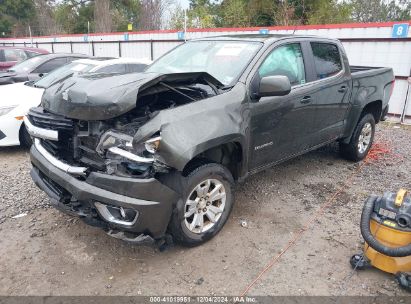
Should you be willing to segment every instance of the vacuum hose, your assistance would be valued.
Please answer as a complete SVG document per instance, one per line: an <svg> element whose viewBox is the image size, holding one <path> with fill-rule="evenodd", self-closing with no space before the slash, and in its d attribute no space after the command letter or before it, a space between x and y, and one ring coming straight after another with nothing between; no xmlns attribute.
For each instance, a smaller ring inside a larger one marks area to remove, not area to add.
<svg viewBox="0 0 411 304"><path fill-rule="evenodd" d="M378 197L376 196L370 196L367 200L363 208L360 226L362 235L367 244L375 250L387 256L396 257L403 257L411 255L411 244L406 246L393 248L394 247L388 247L380 243L372 234L370 228L370 224L371 216L374 210L374 204Z"/></svg>

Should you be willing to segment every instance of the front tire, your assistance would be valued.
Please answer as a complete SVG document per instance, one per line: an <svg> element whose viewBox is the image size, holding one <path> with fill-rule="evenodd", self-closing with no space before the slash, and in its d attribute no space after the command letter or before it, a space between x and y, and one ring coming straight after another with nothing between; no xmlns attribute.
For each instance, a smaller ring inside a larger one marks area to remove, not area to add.
<svg viewBox="0 0 411 304"><path fill-rule="evenodd" d="M177 203L176 207L173 211L172 218L169 227L171 233L176 242L186 246L193 247L204 243L216 235L221 230L228 218L233 206L233 199L232 186L234 182L231 174L226 168L221 165L213 163L209 163L200 166L192 171L185 179L183 183L183 196Z"/></svg>
<svg viewBox="0 0 411 304"><path fill-rule="evenodd" d="M367 155L373 143L375 131L375 120L372 114L365 114L362 118L357 125L354 131L351 139L349 143L347 144L340 142L340 152L343 157L349 160L355 161L357 162L363 160Z"/></svg>

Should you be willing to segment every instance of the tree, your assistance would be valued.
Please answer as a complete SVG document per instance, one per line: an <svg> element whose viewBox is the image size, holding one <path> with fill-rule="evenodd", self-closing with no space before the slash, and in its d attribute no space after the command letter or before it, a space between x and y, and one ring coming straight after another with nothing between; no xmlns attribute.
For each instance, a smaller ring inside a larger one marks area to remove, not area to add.
<svg viewBox="0 0 411 304"><path fill-rule="evenodd" d="M221 5L214 4L209 0L191 0L189 5L190 9L187 13L188 19L188 26L192 28L207 28L219 26L218 16L217 11L217 6L219 10Z"/></svg>
<svg viewBox="0 0 411 304"><path fill-rule="evenodd" d="M116 31L128 31L128 23L132 24L134 29L138 28L138 22L140 7L140 0L120 0L118 1L112 1L112 6L113 26Z"/></svg>
<svg viewBox="0 0 411 304"><path fill-rule="evenodd" d="M247 7L247 11L249 15L249 22L251 26L269 26L274 24L274 19L273 14L275 5L275 1L269 0L256 0L252 1L248 1Z"/></svg>
<svg viewBox="0 0 411 304"><path fill-rule="evenodd" d="M346 2L342 2L335 0L317 0L311 9L308 19L308 24L317 24L340 23L345 23L351 21L352 9L352 5Z"/></svg>
<svg viewBox="0 0 411 304"><path fill-rule="evenodd" d="M112 30L112 19L110 5L110 0L95 0L94 3L94 15L95 31L98 32L111 32Z"/></svg>
<svg viewBox="0 0 411 304"><path fill-rule="evenodd" d="M172 0L140 0L139 29L146 30L157 30L162 28L163 24L163 20L166 12L172 3Z"/></svg>
<svg viewBox="0 0 411 304"><path fill-rule="evenodd" d="M407 0L401 0L397 1L393 0L389 1L377 0L352 0L352 17L353 21L358 22L373 22L392 21L409 20L411 17L411 3Z"/></svg>
<svg viewBox="0 0 411 304"><path fill-rule="evenodd" d="M59 31L55 17L55 4L56 6L55 0L34 0L35 12L36 16L35 20L35 24L33 33L35 35L49 35L58 33Z"/></svg>
<svg viewBox="0 0 411 304"><path fill-rule="evenodd" d="M0 0L0 30L1 34L3 33L5 34L1 36L9 36L28 35L28 28L29 22L33 20L35 16L35 10L33 1L29 0Z"/></svg>
<svg viewBox="0 0 411 304"><path fill-rule="evenodd" d="M169 26L170 29L181 30L185 29L184 28L184 11L181 6L180 4L176 4L170 17Z"/></svg>
<svg viewBox="0 0 411 304"><path fill-rule="evenodd" d="M222 20L225 26L232 27L244 27L250 25L250 17L247 13L247 5L246 1L242 0L226 0L221 3L222 11Z"/></svg>
<svg viewBox="0 0 411 304"><path fill-rule="evenodd" d="M88 33L88 25L90 22L90 31L94 31L94 1L86 1L66 0L57 7L55 14L55 18L62 32L67 33Z"/></svg>

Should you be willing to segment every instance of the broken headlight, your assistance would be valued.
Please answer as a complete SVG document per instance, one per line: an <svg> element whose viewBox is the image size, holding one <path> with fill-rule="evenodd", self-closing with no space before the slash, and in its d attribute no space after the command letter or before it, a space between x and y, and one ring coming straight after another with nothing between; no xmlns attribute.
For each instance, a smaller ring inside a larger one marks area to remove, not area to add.
<svg viewBox="0 0 411 304"><path fill-rule="evenodd" d="M152 138L141 144L133 146L132 141L133 141L133 137L129 135L112 131L108 131L103 134L96 148L96 150L99 154L103 155L107 152L109 152L135 162L140 163L152 163L154 160L151 155L144 155L148 153L154 154L158 149L161 141L161 137L156 137Z"/></svg>
<svg viewBox="0 0 411 304"><path fill-rule="evenodd" d="M127 150L131 148L132 148L132 141L133 137L129 135L115 132L113 131L106 131L102 136L96 148L96 151L100 154L105 154L103 153L113 147L123 148Z"/></svg>
<svg viewBox="0 0 411 304"><path fill-rule="evenodd" d="M153 154L158 151L160 145L161 139L161 137L159 136L157 137L155 137L148 140L144 143L145 145L145 149L149 152Z"/></svg>

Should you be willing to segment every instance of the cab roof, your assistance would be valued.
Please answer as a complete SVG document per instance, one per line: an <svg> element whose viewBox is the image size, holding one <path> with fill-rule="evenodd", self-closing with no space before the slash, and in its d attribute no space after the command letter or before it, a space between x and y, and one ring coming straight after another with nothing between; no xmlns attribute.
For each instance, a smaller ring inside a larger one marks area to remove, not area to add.
<svg viewBox="0 0 411 304"><path fill-rule="evenodd" d="M312 38L321 39L325 38L331 40L336 40L323 37L311 35L305 35L283 34L237 34L235 35L224 35L208 37L203 38L193 39L192 41L222 40L231 41L245 41L254 42L271 43L275 41L280 39L291 38Z"/></svg>

